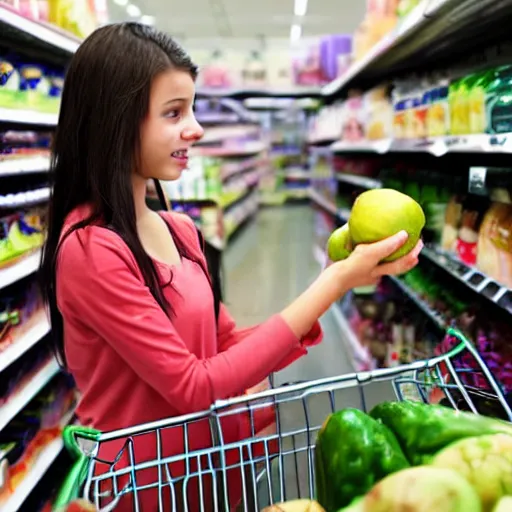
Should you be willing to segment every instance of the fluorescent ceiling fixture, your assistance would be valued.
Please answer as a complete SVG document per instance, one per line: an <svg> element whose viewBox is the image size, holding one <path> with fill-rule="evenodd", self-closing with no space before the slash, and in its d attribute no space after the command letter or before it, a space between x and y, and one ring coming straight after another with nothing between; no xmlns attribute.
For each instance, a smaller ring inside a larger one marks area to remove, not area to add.
<svg viewBox="0 0 512 512"><path fill-rule="evenodd" d="M133 17L137 17L141 16L141 12L140 8L133 4L128 4L126 8L126 10L129 16Z"/></svg>
<svg viewBox="0 0 512 512"><path fill-rule="evenodd" d="M300 39L302 31L301 25L295 24L291 26L290 37L291 41L297 41Z"/></svg>
<svg viewBox="0 0 512 512"><path fill-rule="evenodd" d="M156 20L154 16L147 15L143 15L140 19L140 22L147 25L152 26L155 24Z"/></svg>
<svg viewBox="0 0 512 512"><path fill-rule="evenodd" d="M294 8L294 12L295 16L305 16L305 15L307 11L308 0L295 0Z"/></svg>
<svg viewBox="0 0 512 512"><path fill-rule="evenodd" d="M115 4L116 4L120 6L124 7L128 5L128 0L113 0Z"/></svg>

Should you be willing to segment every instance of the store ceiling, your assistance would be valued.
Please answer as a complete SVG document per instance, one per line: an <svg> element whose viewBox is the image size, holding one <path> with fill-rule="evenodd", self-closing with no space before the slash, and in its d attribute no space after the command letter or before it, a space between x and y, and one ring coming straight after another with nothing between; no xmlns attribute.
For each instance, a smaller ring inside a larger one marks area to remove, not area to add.
<svg viewBox="0 0 512 512"><path fill-rule="evenodd" d="M155 17L157 27L171 33L180 39L229 38L289 38L291 25L298 20L302 21L302 36L306 37L336 33L353 33L363 17L367 0L309 0L306 16L299 18L294 17L294 0L261 0L255 1L237 0L133 0L133 4L140 8L141 14ZM126 6L118 6L113 2L124 3L128 0L110 0L109 7L112 21L117 21L130 18L126 11Z"/></svg>

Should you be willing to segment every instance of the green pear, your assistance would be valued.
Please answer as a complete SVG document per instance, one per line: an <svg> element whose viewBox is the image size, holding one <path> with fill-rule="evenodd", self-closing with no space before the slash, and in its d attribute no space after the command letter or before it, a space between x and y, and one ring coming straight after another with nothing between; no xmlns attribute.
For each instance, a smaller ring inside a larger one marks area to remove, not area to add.
<svg viewBox="0 0 512 512"><path fill-rule="evenodd" d="M349 222L351 238L354 245L374 243L394 235L403 230L407 231L409 238L403 246L383 261L393 261L409 253L416 245L419 240L426 221L424 213L420 205L410 197L393 189L373 189L359 195L352 208Z"/></svg>
<svg viewBox="0 0 512 512"><path fill-rule="evenodd" d="M330 236L327 243L327 251L329 259L334 262L342 260L347 258L353 250L349 227L350 225L346 224L335 230Z"/></svg>

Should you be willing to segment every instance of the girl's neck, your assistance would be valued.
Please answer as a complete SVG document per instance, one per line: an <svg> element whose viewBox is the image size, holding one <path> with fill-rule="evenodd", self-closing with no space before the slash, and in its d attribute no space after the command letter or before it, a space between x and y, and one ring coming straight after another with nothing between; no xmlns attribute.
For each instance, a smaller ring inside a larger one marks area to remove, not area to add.
<svg viewBox="0 0 512 512"><path fill-rule="evenodd" d="M143 218L153 211L149 208L146 203L146 180L140 176L134 175L132 180L133 186L133 193L136 216L137 222Z"/></svg>

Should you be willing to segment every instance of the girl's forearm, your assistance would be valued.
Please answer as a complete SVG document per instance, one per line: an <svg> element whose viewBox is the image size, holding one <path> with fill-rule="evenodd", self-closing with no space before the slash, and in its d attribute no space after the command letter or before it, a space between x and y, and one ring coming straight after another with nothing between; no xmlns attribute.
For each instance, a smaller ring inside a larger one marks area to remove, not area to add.
<svg viewBox="0 0 512 512"><path fill-rule="evenodd" d="M297 337L301 338L309 332L313 325L329 308L340 297L349 290L348 282L343 265L332 265L323 271L317 279L296 299L280 313L283 318Z"/></svg>

